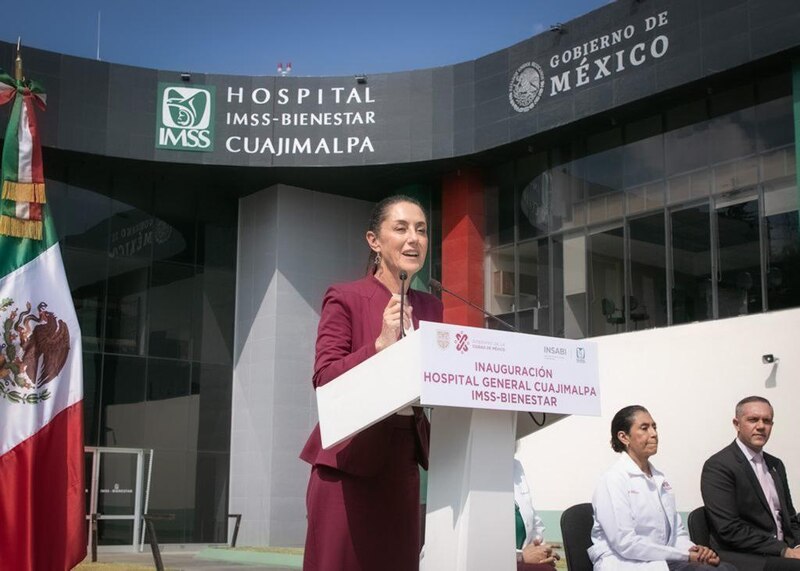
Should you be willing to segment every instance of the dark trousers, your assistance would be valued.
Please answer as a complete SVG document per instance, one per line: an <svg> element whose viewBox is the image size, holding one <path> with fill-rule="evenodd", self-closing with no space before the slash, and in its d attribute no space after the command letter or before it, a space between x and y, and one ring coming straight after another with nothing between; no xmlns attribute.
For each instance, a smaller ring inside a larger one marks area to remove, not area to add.
<svg viewBox="0 0 800 571"><path fill-rule="evenodd" d="M793 559L777 557L766 557L766 563L764 569L766 571L800 571L800 559Z"/></svg>
<svg viewBox="0 0 800 571"><path fill-rule="evenodd" d="M667 562L669 571L737 571L736 567L728 563L722 562L716 567L707 564L684 561L669 561ZM737 570L739 571L746 571L748 570Z"/></svg>
<svg viewBox="0 0 800 571"><path fill-rule="evenodd" d="M733 551L717 550L718 555L724 560L734 564L739 571L800 571L800 559L793 559L783 558L776 556L767 556Z"/></svg>

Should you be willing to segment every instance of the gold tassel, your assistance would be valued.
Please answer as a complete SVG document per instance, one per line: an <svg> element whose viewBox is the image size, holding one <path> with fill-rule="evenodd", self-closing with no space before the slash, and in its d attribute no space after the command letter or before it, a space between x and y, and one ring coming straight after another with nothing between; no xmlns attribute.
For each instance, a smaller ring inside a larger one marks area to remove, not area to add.
<svg viewBox="0 0 800 571"><path fill-rule="evenodd" d="M5 215L0 215L0 234L20 238L25 238L38 240L42 239L43 224L41 220L27 220L15 218Z"/></svg>
<svg viewBox="0 0 800 571"><path fill-rule="evenodd" d="M19 202L46 203L45 187L45 183L24 183L6 180L3 183L2 198Z"/></svg>

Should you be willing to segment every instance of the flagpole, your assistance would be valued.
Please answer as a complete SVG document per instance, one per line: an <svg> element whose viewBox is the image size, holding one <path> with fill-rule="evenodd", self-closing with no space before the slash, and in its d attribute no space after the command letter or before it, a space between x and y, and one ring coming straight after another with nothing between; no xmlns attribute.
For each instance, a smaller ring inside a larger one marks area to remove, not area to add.
<svg viewBox="0 0 800 571"><path fill-rule="evenodd" d="M18 37L17 49L17 53L15 61L15 77L16 81L20 82L24 80L23 69L23 65L21 55L21 37Z"/></svg>

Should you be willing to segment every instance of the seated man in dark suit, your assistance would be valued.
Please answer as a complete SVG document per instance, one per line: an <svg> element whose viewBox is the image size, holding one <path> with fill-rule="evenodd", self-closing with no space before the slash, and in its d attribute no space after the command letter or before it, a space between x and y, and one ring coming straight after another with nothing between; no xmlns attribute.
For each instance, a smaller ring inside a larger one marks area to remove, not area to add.
<svg viewBox="0 0 800 571"><path fill-rule="evenodd" d="M711 534L711 546L723 560L733 563L741 570L800 570L800 521L792 503L785 468L781 460L762 451L770 436L773 424L773 410L769 401L761 397L754 396L745 398L737 404L733 423L738 435L734 442L709 458L704 465L701 478L701 490Z"/></svg>

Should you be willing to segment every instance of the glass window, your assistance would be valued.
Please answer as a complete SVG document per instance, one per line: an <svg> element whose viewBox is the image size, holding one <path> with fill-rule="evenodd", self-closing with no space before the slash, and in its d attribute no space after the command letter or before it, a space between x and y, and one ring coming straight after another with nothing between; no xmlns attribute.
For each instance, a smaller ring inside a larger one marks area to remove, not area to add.
<svg viewBox="0 0 800 571"><path fill-rule="evenodd" d="M166 181L157 183L154 195L154 205L155 209L152 224L153 258L157 261L163 261L167 260L192 264L195 259L195 245L196 207L197 201L183 185L182 181Z"/></svg>
<svg viewBox="0 0 800 571"><path fill-rule="evenodd" d="M667 110L665 117L665 124L666 132L664 136L665 160L665 173L668 177L708 167L709 138L706 105L705 100L699 100Z"/></svg>
<svg viewBox="0 0 800 571"><path fill-rule="evenodd" d="M761 151L782 147L790 145L794 142L792 100L791 96L786 96L774 100L759 104L755 109L758 127L757 147Z"/></svg>
<svg viewBox="0 0 800 571"><path fill-rule="evenodd" d="M547 158L546 153L540 153L520 160L517 164L516 184L519 198L519 212L517 218L519 222L519 232L518 239L522 240L544 234L548 231L548 224L550 216L550 178L547 172Z"/></svg>
<svg viewBox="0 0 800 571"><path fill-rule="evenodd" d="M486 187L487 240L490 245L500 245L513 243L515 236L515 225L514 216L516 208L514 185L514 162L509 162L495 169L490 174L488 183Z"/></svg>
<svg viewBox="0 0 800 571"><path fill-rule="evenodd" d="M120 258L113 257L109 264L105 341L105 352L141 355L145 355L146 339L146 308L148 293L148 264L136 259Z"/></svg>
<svg viewBox="0 0 800 571"><path fill-rule="evenodd" d="M710 161L715 164L752 155L756 149L757 133L755 115L753 86L749 84L723 93L710 96L710 103L712 118L709 122Z"/></svg>
<svg viewBox="0 0 800 571"><path fill-rule="evenodd" d="M709 195L711 187L711 171L708 169L702 169L686 174L674 176L667 183L668 200L671 205L685 203L700 198L704 198Z"/></svg>
<svg viewBox="0 0 800 571"><path fill-rule="evenodd" d="M84 428L84 441L87 446L100 446L99 432L100 410L100 385L102 377L102 355L98 353L83 352L83 384L84 398L83 402Z"/></svg>
<svg viewBox="0 0 800 571"><path fill-rule="evenodd" d="M772 310L800 306L800 230L798 226L798 207L797 188L792 181L788 180L783 184L767 187L764 196L765 224L765 237L767 254L766 265L767 306Z"/></svg>
<svg viewBox="0 0 800 571"><path fill-rule="evenodd" d="M719 257L718 300L718 318L748 314L762 311L761 266L758 203L757 199L747 200L735 199L739 202L716 203Z"/></svg>
<svg viewBox="0 0 800 571"><path fill-rule="evenodd" d="M131 447L145 447L144 434L145 425L146 363L144 358L106 355L104 361L101 404L102 408L99 439L102 446Z"/></svg>
<svg viewBox="0 0 800 571"><path fill-rule="evenodd" d="M520 329L525 332L549 335L549 318L548 245L546 239L521 243L518 248L519 258L519 309Z"/></svg>
<svg viewBox="0 0 800 571"><path fill-rule="evenodd" d="M101 193L107 192L110 177L107 171L97 162L91 160L86 163L71 164L68 169L68 183L66 196L55 205L60 210L56 219L62 221L59 225L59 235L63 245L104 252L108 250L109 228L109 219L111 212L111 202L108 196Z"/></svg>
<svg viewBox="0 0 800 571"><path fill-rule="evenodd" d="M66 204L60 205L60 207L73 214L65 217L59 234L62 244L77 248L86 249L102 252L107 252L108 248L111 201L108 197L93 191L73 186L69 186L66 195Z"/></svg>
<svg viewBox="0 0 800 571"><path fill-rule="evenodd" d="M142 180L133 180L125 178L119 178L114 181L111 206L109 253L113 258L139 260L141 267L149 264L152 257L152 250L154 219L152 215L152 183L148 183L146 179Z"/></svg>
<svg viewBox="0 0 800 571"><path fill-rule="evenodd" d="M665 218L663 212L648 216L629 220L630 295L629 299L630 315L630 328L634 329L663 326L667 325L667 291Z"/></svg>
<svg viewBox="0 0 800 571"><path fill-rule="evenodd" d="M586 140L586 148L587 154L584 158L577 161L580 165L578 171L586 186L586 193L588 198L621 190L623 186L623 164L622 131L619 127L605 132L589 136Z"/></svg>
<svg viewBox="0 0 800 571"><path fill-rule="evenodd" d="M589 238L590 258L589 308L591 317L591 336L598 336L625 330L626 316L624 280L624 230L620 227L591 234Z"/></svg>
<svg viewBox="0 0 800 571"><path fill-rule="evenodd" d="M673 274L672 279L672 323L676 324L713 319L713 306L711 272L710 225L708 205L702 205L672 212L670 217L672 237L671 247Z"/></svg>
<svg viewBox="0 0 800 571"><path fill-rule="evenodd" d="M517 308L515 300L516 283L514 255L514 245L493 249L489 255L488 273L487 275L489 298L487 306L489 312L497 315L509 313L513 313Z"/></svg>
<svg viewBox="0 0 800 571"><path fill-rule="evenodd" d="M149 298L149 340L148 351L151 356L168 357L186 359L191 358L192 324L193 315L196 313L194 289L195 285L194 268L187 265L164 262L155 262L152 267L150 288L148 292Z"/></svg>
<svg viewBox="0 0 800 571"><path fill-rule="evenodd" d="M187 525L193 518L193 510L195 503L195 496L199 491L196 487L196 453L174 450L166 450L154 449L152 480L150 492L150 506L149 513L155 515L175 515L174 519L159 520L157 527L157 535L160 543L184 543L188 541L186 534Z"/></svg>
<svg viewBox="0 0 800 571"><path fill-rule="evenodd" d="M97 252L64 247L62 253L65 267L81 332L83 349L87 351L101 351L103 346L102 339L105 317L106 283L108 256L103 252Z"/></svg>
<svg viewBox="0 0 800 571"><path fill-rule="evenodd" d="M661 115L634 122L627 126L625 131L628 142L623 148L623 168L624 178L623 183L625 188L630 188L653 182L664 177L664 138L662 132Z"/></svg>
<svg viewBox="0 0 800 571"><path fill-rule="evenodd" d="M216 200L205 200L197 202L198 217L197 232L197 265L213 268L224 268L235 271L236 267L238 202L237 197L218 188L213 188L212 192L220 198ZM432 220L439 220L440 218L432 216Z"/></svg>
<svg viewBox="0 0 800 571"><path fill-rule="evenodd" d="M665 185L663 181L657 181L626 190L626 207L628 215L636 214L657 209L662 209L665 203Z"/></svg>
<svg viewBox="0 0 800 571"><path fill-rule="evenodd" d="M97 520L98 538L98 545L121 545L126 546L130 549L131 542L133 535L133 520ZM159 542L161 538L159 534Z"/></svg>
<svg viewBox="0 0 800 571"><path fill-rule="evenodd" d="M159 526L159 539L164 542L222 542L226 541L229 459L238 199L231 190L219 190L204 180L169 182L170 168L143 166L131 170L129 165L112 173L106 160L91 157L75 161L54 151L48 159L48 203L60 234L63 258L83 336L85 439L87 445L155 448L154 479L149 513L177 513L178 519ZM100 524L101 541L130 544L131 522ZM154 198L156 172L159 180L159 197Z"/></svg>
<svg viewBox="0 0 800 571"><path fill-rule="evenodd" d="M191 447L201 451L209 451L228 452L230 444L232 387L232 366L204 364L195 362L192 367L192 377L191 392L199 401L199 415L200 421L197 426L196 445Z"/></svg>
<svg viewBox="0 0 800 571"><path fill-rule="evenodd" d="M589 332L586 306L587 300L586 253L586 239L584 235L580 234L553 238L553 308L554 330L555 335L573 339L587 338Z"/></svg>
<svg viewBox="0 0 800 571"><path fill-rule="evenodd" d="M152 358L148 360L147 383L147 400L152 401L166 399L173 399L188 396L191 390L190 371L190 362L166 359L156 359Z"/></svg>
<svg viewBox="0 0 800 571"><path fill-rule="evenodd" d="M573 151L568 144L554 149L551 153L551 163L556 165L549 170L547 183L550 189L550 208L551 216L550 227L552 231L564 228L572 228L578 226L583 226L586 222L586 210L584 188L583 182L577 170L579 165L571 161Z"/></svg>
<svg viewBox="0 0 800 571"><path fill-rule="evenodd" d="M200 452L196 454L195 484L195 494L192 512L193 519L187 522L187 541L193 543L228 543L228 492L230 465L230 458L228 454Z"/></svg>

